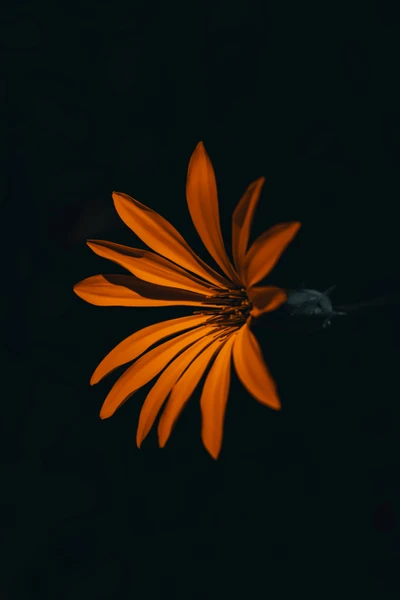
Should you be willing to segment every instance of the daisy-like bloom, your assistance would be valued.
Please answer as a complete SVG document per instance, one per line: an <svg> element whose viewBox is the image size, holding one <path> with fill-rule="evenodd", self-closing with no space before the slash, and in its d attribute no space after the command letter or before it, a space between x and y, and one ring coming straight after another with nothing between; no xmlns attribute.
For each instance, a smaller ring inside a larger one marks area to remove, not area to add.
<svg viewBox="0 0 400 600"><path fill-rule="evenodd" d="M226 252L221 233L216 182L213 167L201 141L191 157L188 169L186 191L188 207L194 225L203 243L222 271L218 273L197 256L174 227L160 215L126 194L113 192L114 205L121 219L153 252L128 247L106 241L87 241L89 247L97 254L118 264L129 271L131 275L97 275L86 279L74 286L75 293L89 303L101 306L165 306L180 305L197 307L193 314L158 323L139 330L116 346L101 362L93 373L90 383L95 384L116 368L135 360L115 383L105 400L100 413L101 418L108 418L134 393L158 375L158 379L148 394L141 410L137 432L137 444L139 448L163 407L158 426L159 445L163 448L179 415L209 366L201 396L202 438L204 445L213 458L218 458L222 443L224 418L229 390L232 357L236 372L243 385L256 400L276 410L281 407L275 384L264 361L260 347L250 328L251 319L278 308L286 299L285 291L275 286L256 286L271 270L300 227L299 222L286 222L274 226L262 234L248 247L250 229L264 181L262 177L250 184L232 215L232 263Z"/></svg>

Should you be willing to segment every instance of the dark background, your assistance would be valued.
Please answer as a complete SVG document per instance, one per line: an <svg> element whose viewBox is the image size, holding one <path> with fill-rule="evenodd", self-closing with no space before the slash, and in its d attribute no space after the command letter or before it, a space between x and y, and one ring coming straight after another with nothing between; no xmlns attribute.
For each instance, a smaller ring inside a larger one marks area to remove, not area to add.
<svg viewBox="0 0 400 600"><path fill-rule="evenodd" d="M3 378L1 426L0 599L118 600L132 598L291 598L300 596L397 598L400 549L400 416L398 382L399 307L375 308L335 322L329 330L312 334L270 331L264 321L255 330L279 387L283 408L279 414L255 402L233 376L223 450L217 463L208 456L200 442L199 392L190 401L164 450L158 450L155 429L139 451L134 443L139 410L150 386L139 392L108 421L99 420L99 410L115 376L90 389L89 378L96 365L115 344L142 326L191 312L182 308L125 309L92 307L72 294L72 285L87 276L119 270L91 253L84 240L91 237L144 247L119 220L112 206L111 191L124 191L168 218L202 257L209 260L190 221L184 194L187 164L198 140L203 140L216 170L223 232L229 246L231 214L246 186L259 175L267 176L252 237L281 220L301 220L303 228L267 281L295 288L302 283L321 290L337 283L333 298L336 303L349 303L399 291L398 233L400 186L400 11L387 1L355 3L220 1L189 3L141 2L81 2L10 2L0 10L0 62L2 242L2 352Z"/></svg>

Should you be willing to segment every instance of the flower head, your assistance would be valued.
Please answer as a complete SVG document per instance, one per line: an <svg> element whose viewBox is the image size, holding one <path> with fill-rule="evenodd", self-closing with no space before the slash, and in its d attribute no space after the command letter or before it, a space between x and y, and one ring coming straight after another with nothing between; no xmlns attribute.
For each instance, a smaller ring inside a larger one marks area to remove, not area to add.
<svg viewBox="0 0 400 600"><path fill-rule="evenodd" d="M229 389L232 356L236 372L243 385L256 400L274 409L281 408L275 384L265 364L260 347L250 328L251 319L278 308L286 299L286 293L276 286L256 286L271 270L300 227L298 222L281 223L262 233L248 249L250 228L265 178L259 179L250 184L233 213L232 222L232 263L225 250L220 227L217 190L213 167L201 141L192 155L188 170L186 192L190 215L200 238L223 273L215 271L197 256L174 227L159 214L123 193L113 193L114 206L122 220L153 252L128 247L105 241L88 241L88 245L95 253L124 267L131 275L99 275L86 279L74 286L75 293L89 303L104 306L163 306L180 305L197 307L193 314L158 323L139 330L116 346L99 364L91 378L91 384L98 383L102 378L121 365L134 361L116 382L106 398L100 413L101 418L108 418L134 393L155 377L160 375L146 398L140 414L137 432L137 444L139 448L163 407L158 426L159 445L164 446L178 417L205 372L209 368L201 394L202 440L209 453L217 459L222 443L224 418Z"/></svg>

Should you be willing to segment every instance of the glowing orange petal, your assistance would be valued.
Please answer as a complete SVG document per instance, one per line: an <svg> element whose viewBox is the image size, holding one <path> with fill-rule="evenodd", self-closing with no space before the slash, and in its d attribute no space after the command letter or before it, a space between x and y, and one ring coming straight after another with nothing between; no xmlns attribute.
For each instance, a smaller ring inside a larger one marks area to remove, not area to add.
<svg viewBox="0 0 400 600"><path fill-rule="evenodd" d="M206 348L197 359L194 360L173 388L165 408L161 416L158 427L158 435L160 447L164 447L169 437L173 427L182 410L189 399L201 378L211 359L223 342L221 340L217 340Z"/></svg>
<svg viewBox="0 0 400 600"><path fill-rule="evenodd" d="M261 349L254 335L250 330L247 323L240 330L235 340L233 348L233 356L235 369L239 378L244 386L251 395L260 402L274 409L280 409L281 405L277 392L275 383L268 370L263 358Z"/></svg>
<svg viewBox="0 0 400 600"><path fill-rule="evenodd" d="M110 242L101 240L90 240L86 243L97 255L110 260L118 264L129 271L137 277L147 282L160 285L182 289L206 295L210 295L210 287L190 273L179 267L170 261L152 252L140 249L136 249Z"/></svg>
<svg viewBox="0 0 400 600"><path fill-rule="evenodd" d="M91 385L98 383L101 379L118 367L137 358L151 346L164 338L184 330L193 328L205 323L207 316L203 316L191 315L157 323L144 328L136 332L121 342L109 353L105 357L97 367L92 376L90 381Z"/></svg>
<svg viewBox="0 0 400 600"><path fill-rule="evenodd" d="M203 349L212 342L212 336L207 336L191 346L176 358L161 374L157 381L148 394L143 405L140 415L136 438L137 446L139 447L151 428L161 408L172 388L177 381L188 366Z"/></svg>
<svg viewBox="0 0 400 600"><path fill-rule="evenodd" d="M252 309L250 313L251 317L258 317L264 313L274 311L285 302L287 298L287 295L285 291L278 287L272 286L261 286L259 287L249 288L247 291L247 295L252 304Z"/></svg>
<svg viewBox="0 0 400 600"><path fill-rule="evenodd" d="M96 275L88 278L80 282L73 287L74 292L81 298L87 302L99 306L133 306L137 307L164 306L173 306L177 305L188 306L203 306L205 302L204 296L187 291L151 284L138 279L133 276L119 275ZM207 307L212 305L207 303Z"/></svg>
<svg viewBox="0 0 400 600"><path fill-rule="evenodd" d="M232 251L234 263L237 271L241 276L241 269L247 249L251 226L253 221L254 214L265 179L266 178L262 177L250 184L238 204L232 216Z"/></svg>
<svg viewBox="0 0 400 600"><path fill-rule="evenodd" d="M117 409L134 393L152 379L180 352L185 348L195 342L202 337L207 335L215 328L211 326L201 326L194 331L187 332L160 345L146 353L127 369L121 377L115 383L105 400L100 413L100 417L104 419L112 416Z"/></svg>
<svg viewBox="0 0 400 600"><path fill-rule="evenodd" d="M202 438L204 446L213 458L217 459L221 449L223 436L224 420L230 383L230 377L231 367L230 367L232 347L237 334L233 334L224 345L218 354L207 376L203 389L200 402L202 417Z"/></svg>
<svg viewBox="0 0 400 600"><path fill-rule="evenodd" d="M213 258L228 277L237 284L241 283L226 253L220 227L218 199L216 182L213 167L202 142L197 145L190 159L187 176L186 193L189 211L194 225L203 243Z"/></svg>
<svg viewBox="0 0 400 600"><path fill-rule="evenodd" d="M229 283L224 277L216 272L198 257L175 228L165 219L157 213L126 194L113 192L113 198L115 207L120 217L129 228L148 246L156 252L217 286L228 287Z"/></svg>
<svg viewBox="0 0 400 600"><path fill-rule="evenodd" d="M245 257L242 272L244 281L247 287L251 287L265 277L273 268L287 246L292 240L297 233L301 225L298 221L278 224L274 226L259 236L251 246Z"/></svg>

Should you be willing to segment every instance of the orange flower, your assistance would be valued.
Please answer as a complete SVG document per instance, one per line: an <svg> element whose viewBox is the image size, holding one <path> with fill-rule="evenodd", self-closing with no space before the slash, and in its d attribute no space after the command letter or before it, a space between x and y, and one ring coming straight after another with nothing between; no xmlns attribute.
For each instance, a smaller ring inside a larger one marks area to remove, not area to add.
<svg viewBox="0 0 400 600"><path fill-rule="evenodd" d="M286 299L285 291L275 286L256 286L271 270L300 227L298 222L281 223L267 230L248 248L249 232L264 181L261 177L248 187L232 216L232 245L233 265L227 255L220 228L217 189L213 167L201 141L193 153L189 164L186 189L188 206L193 223L205 246L224 274L218 273L197 256L174 227L157 213L125 194L113 193L114 206L122 220L153 252L128 247L105 241L88 241L88 245L95 253L116 263L128 270L132 275L98 275L86 279L74 286L75 293L89 303L102 306L162 306L181 305L202 307L191 315L161 322L139 330L116 346L99 364L91 378L92 386L117 367L137 359L116 382L107 396L100 413L100 418L108 418L133 394L157 375L161 374L148 394L141 410L137 432L138 448L147 435L164 404L158 427L159 446L164 446L178 417L211 362L211 367L206 377L201 397L202 440L211 457L218 458L222 443L224 418L230 383L231 355L239 379L254 398L274 409L281 408L275 384L264 362L259 344L250 329L251 319L279 307Z"/></svg>

